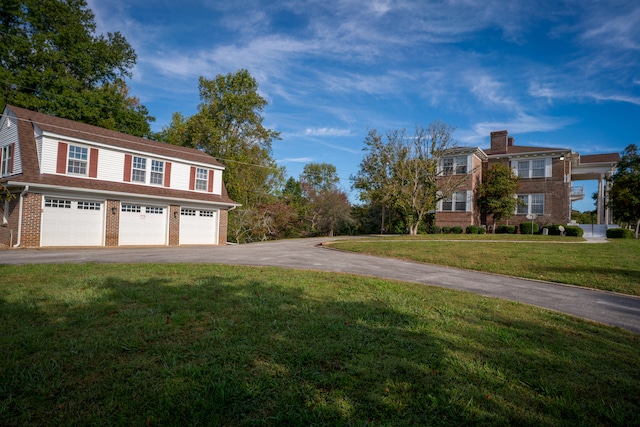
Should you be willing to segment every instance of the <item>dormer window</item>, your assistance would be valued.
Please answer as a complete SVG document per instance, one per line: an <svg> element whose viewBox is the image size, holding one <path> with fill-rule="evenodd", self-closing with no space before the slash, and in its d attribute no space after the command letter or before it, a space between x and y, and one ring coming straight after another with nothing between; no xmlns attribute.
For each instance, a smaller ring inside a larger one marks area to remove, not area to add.
<svg viewBox="0 0 640 427"><path fill-rule="evenodd" d="M195 189L198 190L203 191L207 191L208 187L208 169L198 168L197 167L196 172Z"/></svg>
<svg viewBox="0 0 640 427"><path fill-rule="evenodd" d="M132 166L132 173L131 180L134 182L146 183L146 159L141 157L134 156Z"/></svg>
<svg viewBox="0 0 640 427"><path fill-rule="evenodd" d="M163 185L164 181L164 161L152 160L151 163L150 184Z"/></svg>
<svg viewBox="0 0 640 427"><path fill-rule="evenodd" d="M9 145L2 148L1 157L1 176L6 176L12 174L12 170L13 149L13 145Z"/></svg>
<svg viewBox="0 0 640 427"><path fill-rule="evenodd" d="M73 145L69 145L68 161L67 166L67 173L77 175L81 175L86 176L87 172L88 149L86 147L82 147Z"/></svg>

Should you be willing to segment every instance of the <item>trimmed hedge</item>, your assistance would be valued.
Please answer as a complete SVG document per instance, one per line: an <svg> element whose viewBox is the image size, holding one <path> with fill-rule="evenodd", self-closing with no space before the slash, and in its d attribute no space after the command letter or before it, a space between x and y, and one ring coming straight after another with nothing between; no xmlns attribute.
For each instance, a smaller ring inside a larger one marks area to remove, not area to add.
<svg viewBox="0 0 640 427"><path fill-rule="evenodd" d="M622 228L612 228L606 230L606 237L609 238L629 238L631 239L635 238L634 232L628 229Z"/></svg>
<svg viewBox="0 0 640 427"><path fill-rule="evenodd" d="M463 230L461 226L454 226L450 228L450 233L455 234L462 234Z"/></svg>
<svg viewBox="0 0 640 427"><path fill-rule="evenodd" d="M441 230L440 227L434 225L427 227L427 234L440 234Z"/></svg>
<svg viewBox="0 0 640 427"><path fill-rule="evenodd" d="M518 229L517 226L513 225L498 225L495 230L496 234L517 234Z"/></svg>
<svg viewBox="0 0 640 427"><path fill-rule="evenodd" d="M480 229L476 226L472 225L468 225L465 230L465 233L468 234L477 234L479 233L478 229Z"/></svg>
<svg viewBox="0 0 640 427"><path fill-rule="evenodd" d="M577 226L565 226L566 236L581 237L583 236L584 232L584 231L581 227Z"/></svg>
<svg viewBox="0 0 640 427"><path fill-rule="evenodd" d="M484 227L478 227L478 234L485 234L486 232L486 228Z"/></svg>
<svg viewBox="0 0 640 427"><path fill-rule="evenodd" d="M561 235L561 232L559 228L562 225L548 225L548 226L543 227L548 229L548 234L551 235ZM564 225L565 230L566 232L566 228Z"/></svg>
<svg viewBox="0 0 640 427"><path fill-rule="evenodd" d="M521 235L522 234L532 234L532 223L530 222L523 222L525 223L521 223L519 227ZM533 223L533 234L537 234L539 231L539 225L535 223Z"/></svg>

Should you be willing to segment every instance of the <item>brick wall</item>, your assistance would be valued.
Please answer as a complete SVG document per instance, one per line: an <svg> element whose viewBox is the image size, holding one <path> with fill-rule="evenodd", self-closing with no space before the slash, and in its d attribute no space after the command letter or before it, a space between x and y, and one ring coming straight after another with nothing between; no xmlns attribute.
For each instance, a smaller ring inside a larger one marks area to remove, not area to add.
<svg viewBox="0 0 640 427"><path fill-rule="evenodd" d="M179 242L180 216L180 206L174 205L169 206L169 246L178 246Z"/></svg>
<svg viewBox="0 0 640 427"><path fill-rule="evenodd" d="M120 202L116 200L107 200L106 205L106 219L105 242L105 246L119 246L119 229L120 207ZM112 212L115 208L115 214Z"/></svg>
<svg viewBox="0 0 640 427"><path fill-rule="evenodd" d="M0 246L5 247L10 247L16 244L18 239L19 208L19 198L17 194L16 197L9 202L7 212L4 212L5 202L0 200L0 211L3 218L6 213L7 223L0 224Z"/></svg>
<svg viewBox="0 0 640 427"><path fill-rule="evenodd" d="M26 193L23 197L22 222L20 244L21 247L40 247L41 218L42 216L42 195L35 193Z"/></svg>
<svg viewBox="0 0 640 427"><path fill-rule="evenodd" d="M229 211L226 209L221 209L220 212L219 238L218 243L220 245L226 245L227 240L228 226L228 219Z"/></svg>

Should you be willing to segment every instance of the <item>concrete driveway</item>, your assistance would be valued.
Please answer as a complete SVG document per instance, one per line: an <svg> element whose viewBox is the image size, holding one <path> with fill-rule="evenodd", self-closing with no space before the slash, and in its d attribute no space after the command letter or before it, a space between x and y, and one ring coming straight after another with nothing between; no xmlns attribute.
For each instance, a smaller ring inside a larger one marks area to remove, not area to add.
<svg viewBox="0 0 640 427"><path fill-rule="evenodd" d="M532 280L528 280L392 259L349 253L322 248L318 245L328 238L314 238L276 241L243 245L182 247L67 249L16 249L0 251L0 264L71 263L93 262L104 263L204 263L269 266L356 274L418 283L471 292L486 296L516 301L558 311L602 323L620 327L640 334L640 298L608 292Z"/></svg>

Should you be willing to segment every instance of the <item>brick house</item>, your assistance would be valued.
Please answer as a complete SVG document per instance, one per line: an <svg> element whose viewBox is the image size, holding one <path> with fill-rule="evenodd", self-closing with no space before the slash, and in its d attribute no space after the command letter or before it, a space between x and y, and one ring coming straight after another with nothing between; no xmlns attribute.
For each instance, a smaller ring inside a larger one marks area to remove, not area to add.
<svg viewBox="0 0 640 427"><path fill-rule="evenodd" d="M532 220L526 217L530 215L536 216L534 221L541 226L551 224L568 224L571 219L571 202L584 198L583 187L573 185L573 181L586 180L599 180L598 205L598 213L599 223L607 223L611 218L610 212L604 207L608 189L607 181L615 171L616 165L620 158L617 153L611 153L583 156L567 148L536 147L515 145L514 138L509 136L507 130L491 132L490 148L485 150L478 148L452 148L441 161L441 171L440 182L447 182L455 178L459 184L453 196L440 202L437 207L435 218L437 226L445 226L488 225L494 223L490 218L482 217L475 202L477 185L482 182L483 173L497 163L507 164L520 179L517 196L522 203L506 223L515 225Z"/></svg>
<svg viewBox="0 0 640 427"><path fill-rule="evenodd" d="M226 244L228 211L239 205L228 197L222 178L224 167L212 157L198 150L170 145L7 105L0 120L0 155L1 173L0 182L16 197L1 204L0 246L11 247L78 246L94 246Z"/></svg>

